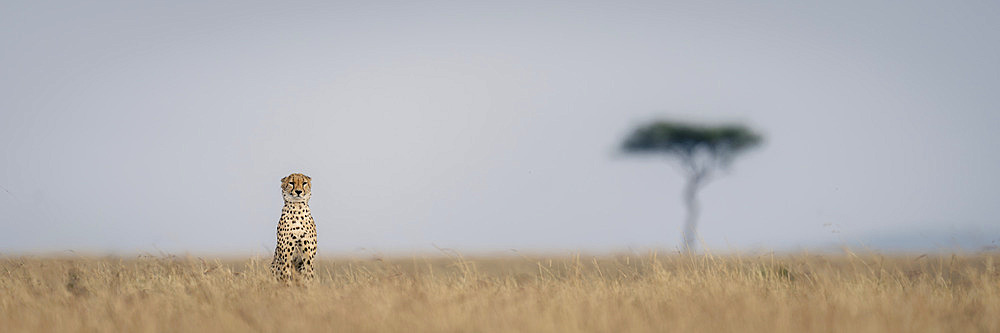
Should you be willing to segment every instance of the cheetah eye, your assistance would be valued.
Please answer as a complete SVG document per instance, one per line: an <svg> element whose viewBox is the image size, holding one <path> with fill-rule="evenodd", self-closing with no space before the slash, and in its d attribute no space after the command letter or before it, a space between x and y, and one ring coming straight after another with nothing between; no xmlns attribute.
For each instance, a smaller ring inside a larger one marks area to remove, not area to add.
<svg viewBox="0 0 1000 333"><path fill-rule="evenodd" d="M303 185L307 185L309 183L307 182L303 182Z"/></svg>

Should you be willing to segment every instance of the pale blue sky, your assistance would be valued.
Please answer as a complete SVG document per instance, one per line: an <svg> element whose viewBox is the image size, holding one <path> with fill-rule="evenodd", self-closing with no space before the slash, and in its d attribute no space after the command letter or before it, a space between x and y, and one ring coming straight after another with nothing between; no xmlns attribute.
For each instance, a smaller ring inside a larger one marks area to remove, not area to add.
<svg viewBox="0 0 1000 333"><path fill-rule="evenodd" d="M996 128L1000 123L1000 5L996 2L647 2L427 2L228 1L112 2L28 1L0 3L0 221L0 252L13 253L62 251L127 253L159 250L175 253L268 253L281 204L279 178L301 170L314 178L313 212L319 226L321 252L328 255L375 251L434 251L434 245L468 251L599 251L678 246L684 210L679 197L683 179L665 159L632 158L616 152L621 139L638 123L664 117L710 121L743 121L767 135L767 145L737 161L732 172L703 190L700 235L711 249L781 249L811 247L903 234L977 233L984 245L999 240L1000 184Z"/></svg>

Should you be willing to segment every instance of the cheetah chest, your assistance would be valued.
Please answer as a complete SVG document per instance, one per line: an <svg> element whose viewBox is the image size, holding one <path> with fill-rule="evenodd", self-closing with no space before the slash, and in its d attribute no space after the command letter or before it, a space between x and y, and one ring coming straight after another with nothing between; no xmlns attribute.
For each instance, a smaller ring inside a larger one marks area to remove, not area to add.
<svg viewBox="0 0 1000 333"><path fill-rule="evenodd" d="M312 229L311 216L302 214L304 215L285 215L281 220L281 227L279 231L282 234L291 237L295 240L301 239L308 236L310 230Z"/></svg>

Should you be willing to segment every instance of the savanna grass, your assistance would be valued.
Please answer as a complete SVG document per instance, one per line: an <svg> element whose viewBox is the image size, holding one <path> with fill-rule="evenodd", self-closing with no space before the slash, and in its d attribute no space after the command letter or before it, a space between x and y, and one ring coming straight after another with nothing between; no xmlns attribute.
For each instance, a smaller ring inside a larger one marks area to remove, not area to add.
<svg viewBox="0 0 1000 333"><path fill-rule="evenodd" d="M265 258L221 260L169 256L128 258L60 258L0 257L0 332L382 332L947 332L1000 332L1000 274L995 253L958 256L807 255L764 256L652 255L463 258L459 256L319 260L316 281L308 287L286 286L273 281Z"/></svg>

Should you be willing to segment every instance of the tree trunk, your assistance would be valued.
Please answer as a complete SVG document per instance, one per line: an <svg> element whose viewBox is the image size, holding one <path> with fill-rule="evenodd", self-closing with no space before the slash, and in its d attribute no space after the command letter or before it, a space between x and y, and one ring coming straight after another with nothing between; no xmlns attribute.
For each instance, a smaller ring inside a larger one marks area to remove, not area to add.
<svg viewBox="0 0 1000 333"><path fill-rule="evenodd" d="M699 206L697 200L697 192L700 188L705 175L702 171L688 177L688 180L684 189L683 195L687 213L683 233L683 247L684 252L692 253L696 251L697 245L697 221L699 214Z"/></svg>

